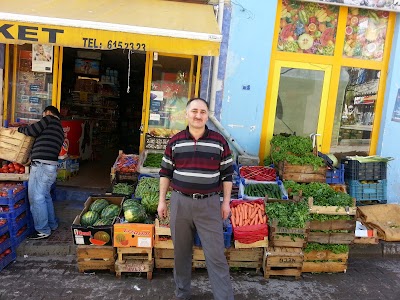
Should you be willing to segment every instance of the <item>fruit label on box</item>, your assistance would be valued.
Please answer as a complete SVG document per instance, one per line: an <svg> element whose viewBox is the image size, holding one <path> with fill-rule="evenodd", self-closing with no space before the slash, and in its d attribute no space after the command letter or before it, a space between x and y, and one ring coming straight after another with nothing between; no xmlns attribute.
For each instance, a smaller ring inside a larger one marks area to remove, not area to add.
<svg viewBox="0 0 400 300"><path fill-rule="evenodd" d="M114 224L114 247L140 247L149 248L153 247L154 239L154 225L150 224L130 223L125 223L121 224Z"/></svg>

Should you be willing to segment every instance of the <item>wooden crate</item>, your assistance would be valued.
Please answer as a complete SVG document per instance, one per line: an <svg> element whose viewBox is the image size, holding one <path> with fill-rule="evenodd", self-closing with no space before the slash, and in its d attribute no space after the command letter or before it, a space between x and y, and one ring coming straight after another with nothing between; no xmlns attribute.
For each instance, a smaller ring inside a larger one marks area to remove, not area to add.
<svg viewBox="0 0 400 300"><path fill-rule="evenodd" d="M245 268L254 269L258 272L261 270L263 261L263 256L266 248L229 248L225 250L229 267L238 268Z"/></svg>
<svg viewBox="0 0 400 300"><path fill-rule="evenodd" d="M174 249L154 248L155 268L159 269L168 268L174 268Z"/></svg>
<svg viewBox="0 0 400 300"><path fill-rule="evenodd" d="M268 237L264 237L264 239L253 243L248 244L242 243L238 241L235 240L234 244L236 249L251 248L267 248L268 246Z"/></svg>
<svg viewBox="0 0 400 300"><path fill-rule="evenodd" d="M355 220L331 220L327 221L310 221L310 231L308 237L308 242L312 243L329 244L350 244L354 241ZM347 231L345 232L320 232L323 231L330 231L334 230Z"/></svg>
<svg viewBox="0 0 400 300"><path fill-rule="evenodd" d="M27 166L25 166L25 171L23 174L5 173L0 173L0 181L28 181L29 179L29 174L30 168Z"/></svg>
<svg viewBox="0 0 400 300"><path fill-rule="evenodd" d="M91 271L98 270L108 270L111 272L115 272L115 265L116 249L111 246L94 246L80 245L76 247L77 255L77 261L79 272Z"/></svg>
<svg viewBox="0 0 400 300"><path fill-rule="evenodd" d="M33 137L27 136L23 134L16 131L12 133L12 129L0 127L0 158L8 161L15 162L22 164L26 164L29 159L31 149L33 145L35 139Z"/></svg>
<svg viewBox="0 0 400 300"><path fill-rule="evenodd" d="M313 166L309 165L302 166L300 165L292 165L284 161L278 163L278 174L282 180L292 180L296 182L308 183L311 182L326 182L326 167L321 167L315 170Z"/></svg>
<svg viewBox="0 0 400 300"><path fill-rule="evenodd" d="M304 253L304 261L303 265L302 272L312 272L319 273L321 272L326 273L335 273L346 272L347 268L348 261L348 257L349 253L344 253L336 254L330 251L327 250L323 251L312 251L308 253Z"/></svg>
<svg viewBox="0 0 400 300"><path fill-rule="evenodd" d="M149 261L153 259L152 252L152 248L131 247L125 248L127 247L123 247L121 248L117 248L117 252L118 256L117 261L120 262L124 262L127 260L135 259L138 260L149 260Z"/></svg>
<svg viewBox="0 0 400 300"><path fill-rule="evenodd" d="M116 277L121 278L122 273L146 273L147 275L147 279L150 280L152 279L154 267L154 259L149 260L145 259L127 259L127 260L115 262L115 267Z"/></svg>
<svg viewBox="0 0 400 300"><path fill-rule="evenodd" d="M357 212L356 201L353 197L353 206L349 207L331 206L317 206L313 204L313 199L311 196L308 200L309 208L309 212L312 214L317 214L338 215L356 215Z"/></svg>
<svg viewBox="0 0 400 300"><path fill-rule="evenodd" d="M268 279L272 276L293 276L297 279L299 279L301 275L303 266L304 256L301 248L283 247L270 247L266 252L263 258L263 262L264 278Z"/></svg>
<svg viewBox="0 0 400 300"><path fill-rule="evenodd" d="M270 246L275 247L286 247L299 248L303 248L307 242L307 238L309 231L309 223L307 223L305 228L294 228L278 227L278 220L272 220L270 226L269 234L270 242ZM303 238L290 236L287 234L294 234L303 235Z"/></svg>
<svg viewBox="0 0 400 300"><path fill-rule="evenodd" d="M164 227L160 226L159 220L157 218L155 221L155 241L154 248L165 249L174 249L172 240L171 235L171 229L168 227ZM167 240L164 240L166 236Z"/></svg>

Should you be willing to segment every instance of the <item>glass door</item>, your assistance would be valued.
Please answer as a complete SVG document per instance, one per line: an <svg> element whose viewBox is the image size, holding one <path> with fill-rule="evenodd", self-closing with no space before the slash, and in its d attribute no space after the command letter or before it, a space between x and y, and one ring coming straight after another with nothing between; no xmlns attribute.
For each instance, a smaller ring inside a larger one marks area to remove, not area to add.
<svg viewBox="0 0 400 300"><path fill-rule="evenodd" d="M149 53L147 57L149 62L146 69L144 101L143 108L141 150L144 149L148 139L152 139L154 147L151 149L160 150L163 148L161 144L165 144L169 138L186 127L186 102L195 95L195 91L198 90L198 80L196 80L199 70L198 57L183 55L171 55L165 54Z"/></svg>
<svg viewBox="0 0 400 300"><path fill-rule="evenodd" d="M328 87L331 75L331 66L324 65L277 61L275 64L272 86L273 86L272 97L266 105L267 112L267 125L265 129L267 139L266 146L266 153L269 153L269 142L273 135L282 134L294 134L300 136L309 136L312 134L318 134L318 148L321 149L322 136L324 124L328 94Z"/></svg>

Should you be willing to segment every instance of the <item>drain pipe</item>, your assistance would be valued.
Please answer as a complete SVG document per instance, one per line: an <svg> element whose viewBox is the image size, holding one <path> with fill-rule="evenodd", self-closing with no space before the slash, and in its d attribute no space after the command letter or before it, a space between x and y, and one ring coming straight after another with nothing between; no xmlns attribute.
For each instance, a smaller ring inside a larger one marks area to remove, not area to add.
<svg viewBox="0 0 400 300"><path fill-rule="evenodd" d="M217 89L218 78L219 60L219 56L215 56L217 57L213 57L213 61L211 81L211 86L209 106L209 119L226 139L231 143L239 154L245 156L246 154L244 150L235 140L232 136L223 126L220 122L215 116L216 95ZM224 8L224 4L225 0L219 0L217 20L220 31L222 33L223 22Z"/></svg>

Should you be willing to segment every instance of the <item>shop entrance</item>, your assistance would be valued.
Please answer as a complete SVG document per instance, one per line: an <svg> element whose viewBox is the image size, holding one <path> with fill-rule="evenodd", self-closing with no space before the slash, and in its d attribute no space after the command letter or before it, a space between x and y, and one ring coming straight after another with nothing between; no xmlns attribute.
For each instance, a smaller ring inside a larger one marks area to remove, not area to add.
<svg viewBox="0 0 400 300"><path fill-rule="evenodd" d="M321 137L323 132L329 84L331 75L331 67L325 65L298 63L279 61L275 63L272 98L269 102L268 135L267 139L270 140L273 135L282 134L294 134L300 136L308 136L312 134L318 134L318 140L322 141ZM317 143L319 148L321 143Z"/></svg>

